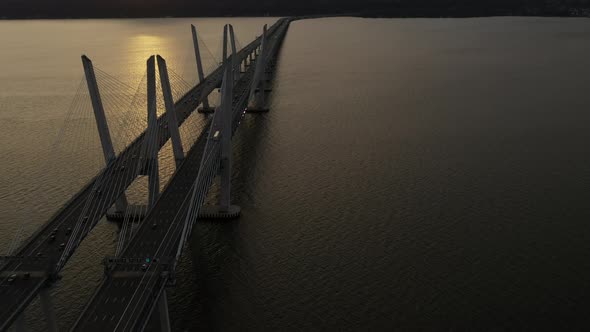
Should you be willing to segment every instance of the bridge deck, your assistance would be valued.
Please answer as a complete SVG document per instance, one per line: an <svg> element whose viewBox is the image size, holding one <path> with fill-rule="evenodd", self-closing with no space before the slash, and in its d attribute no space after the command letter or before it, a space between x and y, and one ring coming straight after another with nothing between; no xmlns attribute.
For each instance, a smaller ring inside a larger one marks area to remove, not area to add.
<svg viewBox="0 0 590 332"><path fill-rule="evenodd" d="M183 163L128 246L120 257L140 258L141 262L134 264L118 264L107 276L73 329L80 331L131 330L142 330L162 291L166 285L173 265L171 261L178 249L184 220L187 213L188 204L183 204L199 171L200 163L207 140L206 131L199 136ZM232 107L233 113L232 128L234 132L245 114L251 82L255 68L251 66L235 85ZM269 30L268 43L271 68L290 20L281 20ZM144 272L140 269L144 258L159 259L159 263L152 263L148 271Z"/></svg>
<svg viewBox="0 0 590 332"><path fill-rule="evenodd" d="M84 216L89 216L85 222L88 226L87 230L78 236L81 241L114 203L117 199L135 179L135 174L139 161L140 150L143 144L144 132L96 177L79 192L26 242L18 251L16 256L23 257L35 257L35 259L1 261L0 275L5 276L15 273L32 272L30 279L20 278L9 284L4 277L0 284L0 331L6 330L30 302L46 284L50 278L50 273L62 254L59 245L67 242L70 235L66 234L65 230L69 228L73 229L80 218ZM220 67L210 74L204 81L193 88L175 104L179 125L186 120L201 102L201 96L207 95L220 85L224 68ZM165 113L158 120L158 140L160 149L170 137L167 124L167 118ZM243 60L260 44L261 38L259 37L238 52L238 59ZM108 193L100 194L93 190L97 188L109 188ZM49 240L54 229L58 229L55 240ZM197 150L200 143L202 138L195 145ZM121 166L125 166L125 170L121 171ZM36 258L39 252L42 257ZM190 152L186 159L190 159Z"/></svg>

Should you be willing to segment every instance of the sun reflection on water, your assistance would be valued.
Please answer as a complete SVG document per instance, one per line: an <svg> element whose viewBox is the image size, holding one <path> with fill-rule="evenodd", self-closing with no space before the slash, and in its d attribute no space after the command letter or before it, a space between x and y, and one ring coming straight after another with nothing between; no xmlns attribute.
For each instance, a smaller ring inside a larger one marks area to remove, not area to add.
<svg viewBox="0 0 590 332"><path fill-rule="evenodd" d="M146 60L152 55L159 54L166 50L169 45L166 39L160 36L144 34L140 34L131 37L127 43L126 52L123 53L129 66L126 70L127 70L129 74L135 77L140 77L146 72Z"/></svg>

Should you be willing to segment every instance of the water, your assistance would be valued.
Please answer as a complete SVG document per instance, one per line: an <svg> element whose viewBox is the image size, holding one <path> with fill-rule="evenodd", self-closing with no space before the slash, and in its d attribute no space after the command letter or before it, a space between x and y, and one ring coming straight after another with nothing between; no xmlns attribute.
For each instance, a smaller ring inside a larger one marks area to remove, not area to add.
<svg viewBox="0 0 590 332"><path fill-rule="evenodd" d="M222 330L381 329L420 330L524 330L578 328L587 325L585 307L590 293L589 224L590 157L587 152L590 94L590 22L584 19L534 18L432 19L365 19L337 18L296 22L291 26L283 46L268 115L248 115L235 140L234 201L243 207L243 217L232 223L198 225L180 267L178 286L169 290L173 330L217 329ZM128 76L138 79L146 56L157 51L182 63L190 52L189 23L195 23L214 46L225 20L158 19L154 20L46 21L0 22L2 50L0 54L1 155L5 156L1 181L3 218L0 227L3 244L10 239L16 223L25 222L33 231L69 192L38 196L54 180L41 177L46 137L63 116L59 111L43 109L44 102L58 95L67 95L80 79L79 53L87 52L102 69L124 80ZM100 258L113 251L118 227L105 221L96 228L64 270L64 281L54 288L57 312L65 329L73 322L101 278ZM243 44L253 38L261 24L275 19L232 19ZM36 302L28 311L32 329L43 330Z"/></svg>

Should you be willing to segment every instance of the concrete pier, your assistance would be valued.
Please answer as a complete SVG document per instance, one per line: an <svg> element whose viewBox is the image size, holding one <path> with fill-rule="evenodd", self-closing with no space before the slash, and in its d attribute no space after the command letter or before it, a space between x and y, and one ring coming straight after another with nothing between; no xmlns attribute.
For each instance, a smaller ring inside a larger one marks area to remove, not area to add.
<svg viewBox="0 0 590 332"><path fill-rule="evenodd" d="M145 218L148 211L148 207L144 205L129 205L126 210L129 211L129 218L133 221L139 221ZM117 209L111 208L106 214L107 220L114 222L123 222L127 211L118 211Z"/></svg>
<svg viewBox="0 0 590 332"><path fill-rule="evenodd" d="M222 211L219 206L203 205L199 213L199 219L209 219L216 220L223 219L227 220L231 219L235 219L239 217L241 213L241 208L236 205L230 205L226 211Z"/></svg>

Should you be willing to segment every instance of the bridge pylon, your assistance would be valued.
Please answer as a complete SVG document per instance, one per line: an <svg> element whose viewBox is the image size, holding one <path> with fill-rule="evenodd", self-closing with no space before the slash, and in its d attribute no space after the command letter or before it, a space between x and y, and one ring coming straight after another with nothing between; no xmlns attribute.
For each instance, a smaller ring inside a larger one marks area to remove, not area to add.
<svg viewBox="0 0 590 332"><path fill-rule="evenodd" d="M237 59L236 39L233 27L230 23L228 26L229 27L230 41L232 52L231 62L233 77L234 82L238 80L239 80L239 76L241 70L239 69L240 63Z"/></svg>
<svg viewBox="0 0 590 332"><path fill-rule="evenodd" d="M228 54L227 50L228 36L228 24L224 25L223 35L223 39L222 44L223 42L222 51L222 56L221 65L225 64Z"/></svg>
<svg viewBox="0 0 590 332"><path fill-rule="evenodd" d="M147 206L141 205L129 205L126 209L107 212L107 219L114 221L122 221L126 214L130 214L130 218L134 220L140 220L145 217L149 209L155 202L160 195L159 164L158 156L159 148L159 133L157 111L157 98L156 73L155 69L157 60L160 80L163 97L166 110L166 122L162 123L169 131L174 155L176 168L178 169L184 160L184 151L179 131L177 115L168 74L166 61L160 56L151 55L147 61L147 127L144 140L140 151L138 175L148 175L148 202Z"/></svg>
<svg viewBox="0 0 590 332"><path fill-rule="evenodd" d="M161 86L165 103L168 125L168 129L170 133L176 165L176 169L178 169L184 158L184 153L179 131L177 118L168 73L166 61L159 55L157 55L157 59Z"/></svg>
<svg viewBox="0 0 590 332"><path fill-rule="evenodd" d="M235 73L235 66L233 66L233 62L235 62L235 45L232 37L232 48L234 52L231 60L232 67L225 70L224 81L222 85L222 103L221 126L221 149L220 168L221 182L219 206L219 211L223 213L229 212L230 206L231 178L231 163L232 151L231 147L232 127L232 113L233 89ZM230 31L233 38L233 30L230 24Z"/></svg>
<svg viewBox="0 0 590 332"><path fill-rule="evenodd" d="M159 195L159 183L158 146L157 110L156 89L155 56L151 55L147 61L147 124L146 137L144 141L144 145L140 156L141 162L140 164L141 170L140 174L148 176L148 206L152 207Z"/></svg>
<svg viewBox="0 0 590 332"><path fill-rule="evenodd" d="M267 65L266 52L267 25L264 25L263 29L262 40L260 46L260 50L255 60L255 66L256 66L249 97L251 104L248 108L248 112L268 112L269 110L266 106L266 93L270 90L267 86L266 67Z"/></svg>
<svg viewBox="0 0 590 332"><path fill-rule="evenodd" d="M198 38L196 28L195 26L191 24L191 28L194 48L195 55L197 66L197 71L200 84L203 83L205 79L202 61L200 50L198 43ZM196 110L200 113L210 113L214 112L214 108L211 107L209 103L208 96L206 95L202 95L202 107Z"/></svg>
<svg viewBox="0 0 590 332"><path fill-rule="evenodd" d="M239 206L231 204L231 187L232 151L231 147L232 127L233 96L234 74L235 67L231 66L231 59L226 63L221 89L221 104L215 115L213 130L219 128L221 152L219 162L220 188L219 201L217 206L202 206L198 217L206 219L230 219L238 217L241 211Z"/></svg>
<svg viewBox="0 0 590 332"><path fill-rule="evenodd" d="M94 113L105 161L107 165L112 161L115 160L115 154L111 137L98 85L95 74L94 67L91 60L85 55L81 56L88 88ZM115 201L115 212L124 212L128 205L125 193L124 193Z"/></svg>

